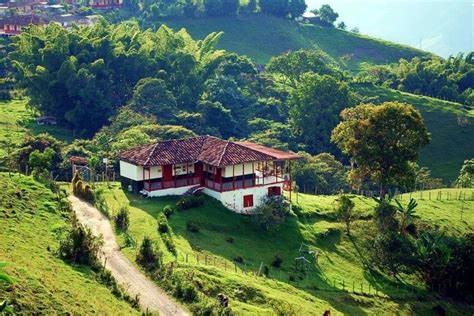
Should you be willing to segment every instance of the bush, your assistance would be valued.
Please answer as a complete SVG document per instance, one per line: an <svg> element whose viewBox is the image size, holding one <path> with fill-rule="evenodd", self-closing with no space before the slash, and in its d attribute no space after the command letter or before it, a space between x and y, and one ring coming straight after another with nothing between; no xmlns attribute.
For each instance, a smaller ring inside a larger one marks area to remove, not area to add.
<svg viewBox="0 0 474 316"><path fill-rule="evenodd" d="M174 213L174 210L172 206L170 205L166 205L163 209L163 214L167 217L165 218L170 218L173 213Z"/></svg>
<svg viewBox="0 0 474 316"><path fill-rule="evenodd" d="M200 227L195 223L191 222L187 222L186 226L188 231L192 232L193 233L198 233L200 231Z"/></svg>
<svg viewBox="0 0 474 316"><path fill-rule="evenodd" d="M181 211L185 210L199 207L203 205L204 204L204 200L202 196L185 196L180 199L176 204L177 210Z"/></svg>
<svg viewBox="0 0 474 316"><path fill-rule="evenodd" d="M262 227L267 230L276 229L284 222L290 213L289 204L282 196L276 196L272 197L267 197L261 205L256 207L254 211L255 218L258 224Z"/></svg>
<svg viewBox="0 0 474 316"><path fill-rule="evenodd" d="M161 234L165 234L169 232L170 230L166 216L162 213L158 216L158 232Z"/></svg>
<svg viewBox="0 0 474 316"><path fill-rule="evenodd" d="M262 274L268 277L269 276L269 272L270 272L269 268L266 264L265 266L263 266L262 270Z"/></svg>
<svg viewBox="0 0 474 316"><path fill-rule="evenodd" d="M233 258L233 261L239 263L243 263L244 261L244 259L240 256L236 256L238 257Z"/></svg>
<svg viewBox="0 0 474 316"><path fill-rule="evenodd" d="M129 224L129 211L127 206L122 206L114 218L116 228L121 231L125 232L128 230Z"/></svg>
<svg viewBox="0 0 474 316"><path fill-rule="evenodd" d="M232 237L230 237L226 239L227 242L232 244L233 242L234 244L234 238Z"/></svg>
<svg viewBox="0 0 474 316"><path fill-rule="evenodd" d="M276 255L273 260L271 264L272 266L276 268L280 268L283 262L283 259L278 255Z"/></svg>
<svg viewBox="0 0 474 316"><path fill-rule="evenodd" d="M100 265L98 258L98 254L103 242L102 238L94 236L92 232L89 228L85 227L78 222L77 218L73 214L72 220L72 224L65 239L60 241L59 250L58 250L60 257L70 262L75 263L88 265L94 267Z"/></svg>
<svg viewBox="0 0 474 316"><path fill-rule="evenodd" d="M172 237L167 234L166 234L162 236L162 239L168 251L174 255L176 255L176 248L174 243Z"/></svg>
<svg viewBox="0 0 474 316"><path fill-rule="evenodd" d="M151 271L161 266L161 257L162 255L157 246L156 247L150 237L145 236L140 246L139 251L136 258L137 263L144 267L146 269Z"/></svg>

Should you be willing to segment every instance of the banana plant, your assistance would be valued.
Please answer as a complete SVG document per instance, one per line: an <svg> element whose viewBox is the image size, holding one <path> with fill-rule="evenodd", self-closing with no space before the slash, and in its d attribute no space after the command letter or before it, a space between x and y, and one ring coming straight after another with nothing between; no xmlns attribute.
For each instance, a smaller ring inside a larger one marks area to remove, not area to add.
<svg viewBox="0 0 474 316"><path fill-rule="evenodd" d="M395 201L397 205L397 212L400 213L401 217L400 226L400 233L404 235L406 235L407 231L407 226L413 222L414 218L416 218L417 217L415 209L418 205L417 201L414 199L412 197L406 207L401 204L400 201L396 200Z"/></svg>

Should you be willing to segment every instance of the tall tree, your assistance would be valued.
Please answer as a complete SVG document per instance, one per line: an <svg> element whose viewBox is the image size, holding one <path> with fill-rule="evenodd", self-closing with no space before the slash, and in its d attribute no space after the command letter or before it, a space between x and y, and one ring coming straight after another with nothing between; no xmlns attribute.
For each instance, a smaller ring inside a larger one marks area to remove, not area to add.
<svg viewBox="0 0 474 316"><path fill-rule="evenodd" d="M313 10L312 12L320 17L321 21L323 21L331 25L334 25L334 23L337 19L339 16L339 14L333 10L331 6L327 4L325 4L321 6L319 10Z"/></svg>
<svg viewBox="0 0 474 316"><path fill-rule="evenodd" d="M347 85L328 75L320 75L313 73L307 73L301 76L301 80L296 87L291 93L288 103L290 108L290 121L295 131L295 133L305 145L308 152L313 153L327 152L331 150L330 138L332 129L336 126L339 121L338 115L342 109L348 106L350 102L349 95L349 89Z"/></svg>
<svg viewBox="0 0 474 316"><path fill-rule="evenodd" d="M420 112L410 105L396 102L386 102L378 106L371 104L366 104L346 109L341 112L342 122L333 130L331 139L343 152L351 157L355 167L350 173L350 178L353 184L369 179L379 185L381 198L385 197L390 185L405 185L414 182L415 175L413 166L418 157L418 150L430 142L430 134L426 128Z"/></svg>

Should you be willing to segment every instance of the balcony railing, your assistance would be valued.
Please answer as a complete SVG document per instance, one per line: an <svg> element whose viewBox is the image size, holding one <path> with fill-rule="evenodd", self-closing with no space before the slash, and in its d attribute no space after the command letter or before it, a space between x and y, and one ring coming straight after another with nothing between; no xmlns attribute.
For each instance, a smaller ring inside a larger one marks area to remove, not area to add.
<svg viewBox="0 0 474 316"><path fill-rule="evenodd" d="M199 185L200 181L199 177L191 177L193 178L175 179L177 180L165 181L149 182L145 181L144 184L144 190L148 191L152 191L172 188L176 188L194 185Z"/></svg>

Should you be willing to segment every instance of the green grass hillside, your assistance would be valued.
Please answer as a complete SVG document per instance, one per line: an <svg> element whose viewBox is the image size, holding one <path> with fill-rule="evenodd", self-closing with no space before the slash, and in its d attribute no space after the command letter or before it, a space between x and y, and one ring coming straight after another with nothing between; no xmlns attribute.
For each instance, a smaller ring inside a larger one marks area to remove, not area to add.
<svg viewBox="0 0 474 316"><path fill-rule="evenodd" d="M37 125L35 121L35 114L31 111L27 111L27 100L12 100L10 101L0 101L0 140L9 140L16 144L20 143L27 132L34 134L38 134L46 132L61 140L68 141L72 141L73 138L72 131L58 126L45 126ZM0 147L0 156L2 155L4 149Z"/></svg>
<svg viewBox="0 0 474 316"><path fill-rule="evenodd" d="M120 206L129 204L131 221L129 233L139 243L144 235L149 236L159 244L167 262L177 260L179 264L178 272L193 276L193 280L202 287L202 292L213 298L221 291L230 297L230 308L239 313L267 313L282 310L283 306L299 315L321 314L328 308L335 314L363 315L368 314L429 314L433 306L440 304L449 310L449 315L463 315L474 312L471 307L440 300L426 293L425 289L412 277L405 277L402 284L387 276L364 269L365 254L357 251L363 247L365 233L373 227L370 217L374 203L372 199L354 196L357 210L365 219L354 224L352 241L342 231L344 226L336 220L332 209L336 196L314 196L298 194L298 202L301 209L276 232L268 232L259 228L250 217L239 215L227 210L216 200L208 197L204 206L181 212L174 212L169 221L178 255L176 259L168 252L157 231L156 219L165 205L175 203L178 199L173 197L149 199L122 191L117 184L106 192L107 200L112 210L117 211ZM448 232L461 233L471 230L474 224L474 201L446 201L436 201L420 200L419 213L422 221L442 225ZM312 271L306 276L294 270L294 259L302 255L298 250L303 242L311 249L319 253L318 261L310 264ZM261 265L269 267L269 278L254 275ZM275 255L280 255L284 262L281 268L270 267ZM135 260L136 248L127 246L123 250L131 260ZM189 232L186 227L190 221L201 227L198 233ZM233 261L237 257L242 257L243 263L235 265ZM474 193L472 189L464 192L470 197ZM465 210L461 221L460 214L463 204ZM124 237L118 236L123 244Z"/></svg>
<svg viewBox="0 0 474 316"><path fill-rule="evenodd" d="M5 270L14 280L14 284L10 285L0 281L0 301L7 300L9 304L14 306L14 312L21 314L91 314L96 313L112 315L122 315L139 314L124 301L117 299L110 290L96 281L95 274L90 268L82 266L72 266L64 262L56 256L55 252L58 247L58 233L68 226L66 218L57 211L57 206L51 191L35 181L30 177L15 175L11 178L5 173L0 173L0 184L2 188L0 195L0 262L6 262Z"/></svg>
<svg viewBox="0 0 474 316"><path fill-rule="evenodd" d="M467 111L463 109L462 105L458 103L450 102L428 97L415 95L394 90L370 85L354 85L354 88L362 95L373 98L371 102L378 103L389 101L396 101L405 102L413 105L420 110L425 121L427 127L432 135L432 139L430 144L421 149L419 163L422 166L429 167L432 171L433 176L441 178L448 184L455 180L458 175L464 160L474 157L474 148L472 138L474 134L474 110Z"/></svg>
<svg viewBox="0 0 474 316"><path fill-rule="evenodd" d="M290 50L320 48L338 60L342 57L348 57L347 65L349 69L356 70L361 62L366 62L376 64L382 64L396 62L401 58L411 59L415 56L430 54L413 48L378 39L333 28L323 28L315 25L303 24L265 15L255 15L251 16L240 16L236 18L225 17L221 18L186 19L168 19L162 22L175 29L185 28L195 38L203 38L212 31L223 31L224 35L221 39L219 47L234 52L246 55L258 63L267 63L270 58Z"/></svg>

